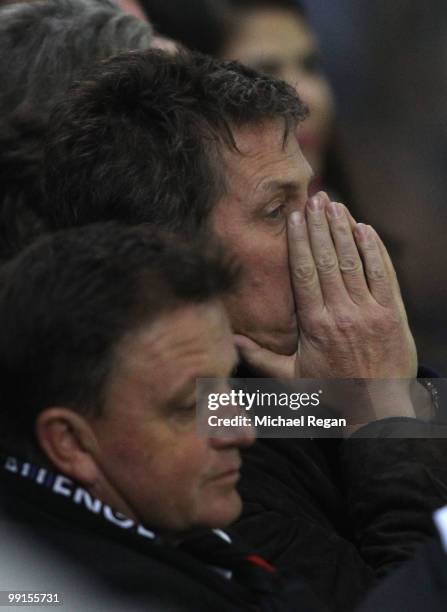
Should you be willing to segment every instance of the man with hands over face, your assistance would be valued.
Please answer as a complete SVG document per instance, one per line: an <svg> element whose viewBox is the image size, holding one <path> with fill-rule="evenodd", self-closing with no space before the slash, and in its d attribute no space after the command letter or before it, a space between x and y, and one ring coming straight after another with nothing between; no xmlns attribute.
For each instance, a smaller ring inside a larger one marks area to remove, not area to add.
<svg viewBox="0 0 447 612"><path fill-rule="evenodd" d="M356 224L345 207L339 203L330 201L326 193L320 192L309 200L306 211L295 210L287 217L287 230L290 271L297 312L299 335L298 343L299 349L292 357L280 357L242 336L238 336L239 346L249 362L261 369L283 377L316 378L415 378L417 371L417 358L415 344L410 331L395 272L385 247L373 228L362 223Z"/></svg>
<svg viewBox="0 0 447 612"><path fill-rule="evenodd" d="M331 204L324 193L308 201L307 189L313 174L299 147L295 130L307 113L292 87L233 62L224 62L198 55L146 52L123 55L103 63L69 93L53 114L45 161L46 221L52 229L110 219L130 223L156 223L191 238L201 234L218 241L241 263L241 283L224 301L245 362L274 377L345 378L414 378L417 366L416 354L393 268L383 245L372 228L355 224L343 206ZM234 528L283 568L300 571L331 610L350 609L376 578L412 554L416 543L432 532L430 511L444 502L430 475L433 466L444 474L438 446L397 439L388 447L375 440L356 441L354 437L335 446L330 441L262 439L245 451L240 488L245 512ZM381 404L380 416L402 417L408 429L420 427L407 396L403 403ZM383 420L359 430L373 436L388 426Z"/></svg>

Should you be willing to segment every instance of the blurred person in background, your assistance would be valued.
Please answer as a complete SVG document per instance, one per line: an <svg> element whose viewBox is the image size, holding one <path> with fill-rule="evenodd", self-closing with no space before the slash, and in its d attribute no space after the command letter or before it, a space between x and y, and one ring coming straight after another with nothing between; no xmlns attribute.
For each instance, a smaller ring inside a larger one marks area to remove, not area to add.
<svg viewBox="0 0 447 612"><path fill-rule="evenodd" d="M337 95L340 127L343 134L343 153L360 217L367 217L382 236L385 227L387 232L387 243L398 273L421 359L445 375L447 368L447 259L445 255L447 228L447 175L445 168L447 145L447 38L446 34L447 4L444 0L392 2L385 0L346 0L329 3L325 0L308 0L306 4L312 23L319 33L330 77Z"/></svg>
<svg viewBox="0 0 447 612"><path fill-rule="evenodd" d="M315 182L320 184L324 177L326 156L332 132L335 111L332 91L323 69L322 60L317 40L308 23L303 8L294 0L229 0L231 16L225 42L219 53L222 58L235 59L261 72L284 80L297 89L298 94L310 111L309 116L300 127L298 134L301 147L316 176Z"/></svg>
<svg viewBox="0 0 447 612"><path fill-rule="evenodd" d="M20 2L11 2L0 8L0 151L0 259L13 254L42 229L39 208L41 201L41 178L40 174L44 140L51 109L72 82L95 61L109 57L123 51L149 48L154 39L151 25L123 11L111 0L27 0Z"/></svg>

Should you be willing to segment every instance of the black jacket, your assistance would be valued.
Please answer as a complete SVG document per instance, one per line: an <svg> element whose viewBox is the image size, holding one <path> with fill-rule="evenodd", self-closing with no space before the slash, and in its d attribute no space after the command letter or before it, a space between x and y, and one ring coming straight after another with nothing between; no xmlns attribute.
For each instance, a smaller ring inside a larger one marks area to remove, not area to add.
<svg viewBox="0 0 447 612"><path fill-rule="evenodd" d="M342 612L352 610L379 578L387 574L401 562L412 557L420 544L433 536L435 532L431 517L432 511L447 503L447 439L362 439L362 435L394 436L399 427L401 436L428 435L427 425L412 419L389 419L370 424L347 441L298 439L262 439L244 453L243 473L240 489L244 502L244 514L233 529L280 568L298 571L331 610Z"/></svg>
<svg viewBox="0 0 447 612"><path fill-rule="evenodd" d="M447 557L438 541L433 541L428 545L424 546L415 559L407 563L391 576L382 582L367 599L357 612L445 612L447 608Z"/></svg>

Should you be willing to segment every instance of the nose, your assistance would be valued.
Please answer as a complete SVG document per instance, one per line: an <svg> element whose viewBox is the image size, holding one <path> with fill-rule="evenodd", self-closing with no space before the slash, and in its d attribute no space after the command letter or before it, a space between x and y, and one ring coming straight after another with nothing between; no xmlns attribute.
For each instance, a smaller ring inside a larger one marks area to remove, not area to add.
<svg viewBox="0 0 447 612"><path fill-rule="evenodd" d="M211 436L210 438L210 443L216 450L223 450L229 448L245 448L250 446L256 441L256 431L254 426L252 426L249 420L245 421L240 421L239 425L230 426L223 429L219 432L219 435ZM251 417L245 417L248 419Z"/></svg>

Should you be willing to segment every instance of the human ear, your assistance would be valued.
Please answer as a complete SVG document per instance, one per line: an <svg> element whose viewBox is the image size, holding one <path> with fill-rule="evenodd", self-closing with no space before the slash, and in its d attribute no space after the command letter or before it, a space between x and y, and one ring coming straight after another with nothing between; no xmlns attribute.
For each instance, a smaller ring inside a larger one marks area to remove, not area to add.
<svg viewBox="0 0 447 612"><path fill-rule="evenodd" d="M90 487L100 478L100 471L95 459L95 451L97 447L96 438L87 419L70 409L63 407L52 407L44 410L37 417L35 428L36 437L41 448L52 463L59 471L86 486Z"/></svg>

